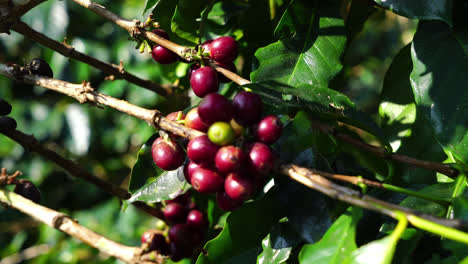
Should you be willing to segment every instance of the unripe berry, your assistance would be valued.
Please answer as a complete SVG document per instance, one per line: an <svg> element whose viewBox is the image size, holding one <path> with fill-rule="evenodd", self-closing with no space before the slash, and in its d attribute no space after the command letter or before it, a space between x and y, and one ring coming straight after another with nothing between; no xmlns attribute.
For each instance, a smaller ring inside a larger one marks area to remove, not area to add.
<svg viewBox="0 0 468 264"><path fill-rule="evenodd" d="M14 187L14 192L34 202L35 203L40 203L41 198L41 194L38 188L30 181L25 180L21 183L16 184L15 189Z"/></svg>
<svg viewBox="0 0 468 264"><path fill-rule="evenodd" d="M216 39L211 42L210 49L210 57L214 59L216 61L220 63L224 63L227 64L231 62L237 57L238 53L238 47L236 42L234 38L228 36L224 36Z"/></svg>
<svg viewBox="0 0 468 264"><path fill-rule="evenodd" d="M249 146L247 150L248 156L247 160L248 164L248 168L250 172L254 175L262 177L268 174L271 170L273 168L274 158L273 154L270 148L266 145L259 142L257 142Z"/></svg>
<svg viewBox="0 0 468 264"><path fill-rule="evenodd" d="M12 106L6 101L2 99L0 99L0 116L11 114L10 113L12 109Z"/></svg>
<svg viewBox="0 0 468 264"><path fill-rule="evenodd" d="M235 135L234 131L228 123L224 122L216 122L212 124L208 130L208 136L211 141L216 144L222 146L230 144L234 139Z"/></svg>
<svg viewBox="0 0 468 264"><path fill-rule="evenodd" d="M234 110L234 117L235 121L241 125L248 126L252 125L256 123L260 120L262 114L263 108L263 104L261 98L256 94L252 92L241 91L234 97L232 103Z"/></svg>
<svg viewBox="0 0 468 264"><path fill-rule="evenodd" d="M203 135L190 140L187 149L187 155L190 160L198 164L202 164L209 165L213 163L214 159L219 148L220 147L209 140L208 136Z"/></svg>
<svg viewBox="0 0 468 264"><path fill-rule="evenodd" d="M216 167L220 172L224 173L228 173L236 170L241 168L245 161L245 155L241 149L237 147L230 145L232 146L226 146L219 149L216 155L215 159L215 163Z"/></svg>
<svg viewBox="0 0 468 264"><path fill-rule="evenodd" d="M209 93L213 93L217 91L219 86L218 76L216 70L210 67L201 67L193 72L190 78L190 82L193 92L199 97L203 97Z"/></svg>
<svg viewBox="0 0 468 264"><path fill-rule="evenodd" d="M186 221L187 226L189 226L191 228L199 230L203 230L207 228L209 223L204 213L200 211L195 209L196 210L192 210L188 213Z"/></svg>
<svg viewBox="0 0 468 264"><path fill-rule="evenodd" d="M199 167L193 172L192 179L192 185L194 189L201 193L214 193L222 189L224 184L224 177L217 171L201 167Z"/></svg>
<svg viewBox="0 0 468 264"><path fill-rule="evenodd" d="M225 184L224 186L226 194L233 199L238 200L244 200L248 199L253 192L254 191L255 183L253 178L246 176L248 175L243 175L238 172L234 172L229 174L225 180Z"/></svg>
<svg viewBox="0 0 468 264"><path fill-rule="evenodd" d="M223 191L217 193L216 196L217 203L220 208L225 211L231 211L235 210L240 207L243 203L245 201L237 199L233 199Z"/></svg>
<svg viewBox="0 0 468 264"><path fill-rule="evenodd" d="M232 118L234 109L230 101L223 96L219 94L215 93L211 93L206 95L200 103L198 107L198 113L202 121L206 124L210 125L215 122L220 121L229 122Z"/></svg>
<svg viewBox="0 0 468 264"><path fill-rule="evenodd" d="M154 141L152 148L152 156L154 161L157 166L164 170L175 170L183 164L185 158L183 150L180 147L176 142L169 139L166 142L163 138L159 138Z"/></svg>
<svg viewBox="0 0 468 264"><path fill-rule="evenodd" d="M255 135L257 139L267 144L271 144L275 142L281 135L282 128L283 126L281 120L276 116L274 116L270 115L261 120L255 128Z"/></svg>
<svg viewBox="0 0 468 264"><path fill-rule="evenodd" d="M205 124L201 119L198 113L198 109L197 107L192 109L187 113L185 120L185 126L202 132L207 132L209 127L209 125Z"/></svg>
<svg viewBox="0 0 468 264"><path fill-rule="evenodd" d="M164 216L166 220L171 223L182 223L185 221L187 213L184 206L179 203L169 203L171 204L167 204L163 211Z"/></svg>

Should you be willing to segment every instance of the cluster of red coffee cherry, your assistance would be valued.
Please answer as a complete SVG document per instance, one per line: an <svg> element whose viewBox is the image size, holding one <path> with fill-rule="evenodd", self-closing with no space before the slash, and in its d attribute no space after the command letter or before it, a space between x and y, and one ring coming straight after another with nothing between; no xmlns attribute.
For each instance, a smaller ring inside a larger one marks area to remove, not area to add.
<svg viewBox="0 0 468 264"><path fill-rule="evenodd" d="M210 67L193 64L189 71L190 82L193 90L196 95L203 98L198 107L192 109L186 114L179 112L169 114L167 118L174 121L183 121L185 126L203 132L207 132L207 135L200 136L189 141L187 147L187 155L190 161L184 165L184 174L187 181L200 193L216 193L217 201L220 208L227 211L231 211L241 206L257 189L263 185L274 164L274 154L268 145L273 143L281 136L282 124L278 116L267 116L262 118L263 105L260 97L255 93L248 91L241 91L233 98L232 102L217 92L219 84L217 71ZM164 138L160 137L155 140L152 146L152 156L156 165L165 170L174 170L181 166L185 159L183 150L173 138L169 137ZM204 42L199 49L220 65L229 69L229 65L235 68L232 62L238 55L238 48L235 40L230 37L221 37ZM158 54L155 59L161 61Z"/></svg>
<svg viewBox="0 0 468 264"><path fill-rule="evenodd" d="M202 245L209 223L205 214L197 208L196 204L192 201L190 192L186 192L172 200L166 201L166 205L163 211L166 222L172 226L169 229L167 239L164 232L159 230L148 230L141 236L142 247L148 251L158 250L163 255L170 256L173 261L178 261L186 257L191 257L196 249Z"/></svg>

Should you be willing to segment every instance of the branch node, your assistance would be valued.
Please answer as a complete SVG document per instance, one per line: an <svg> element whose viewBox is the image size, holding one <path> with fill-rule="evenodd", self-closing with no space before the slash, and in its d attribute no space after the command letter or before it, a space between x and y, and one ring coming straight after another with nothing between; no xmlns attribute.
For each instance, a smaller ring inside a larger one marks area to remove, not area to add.
<svg viewBox="0 0 468 264"><path fill-rule="evenodd" d="M57 229L60 229L60 227L66 219L69 219L73 221L73 220L68 217L67 215L60 213L56 215L55 215L52 220L51 222L53 227Z"/></svg>

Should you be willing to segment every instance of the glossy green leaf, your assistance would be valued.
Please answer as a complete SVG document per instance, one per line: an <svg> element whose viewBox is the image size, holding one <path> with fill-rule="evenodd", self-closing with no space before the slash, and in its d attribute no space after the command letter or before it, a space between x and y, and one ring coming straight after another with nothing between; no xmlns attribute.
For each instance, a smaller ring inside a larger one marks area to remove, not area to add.
<svg viewBox="0 0 468 264"><path fill-rule="evenodd" d="M410 80L410 76L413 66L411 58L411 43L402 48L399 52L395 57L386 73L384 81L383 86L381 97L385 100L394 103L402 105L409 104L414 102L414 98L411 86Z"/></svg>
<svg viewBox="0 0 468 264"><path fill-rule="evenodd" d="M179 169L171 171L165 172L156 179L147 184L135 192L128 201L128 203L132 203L136 201L140 201L154 203L175 198L178 195L184 191L188 186L183 174L183 167L180 167Z"/></svg>
<svg viewBox="0 0 468 264"><path fill-rule="evenodd" d="M280 210L278 210L277 203L275 196L275 190L270 190L262 199L244 204L241 208L229 214L224 227L220 234L215 238L207 243L204 248L208 254L200 254L197 260L196 264L206 264L211 263L215 264L236 263L255 263L257 257L260 252L262 239L267 235L270 230L272 225L276 223L281 216Z"/></svg>
<svg viewBox="0 0 468 264"><path fill-rule="evenodd" d="M454 31L442 22L421 22L414 38L411 51L413 63L413 70L411 74L411 82L416 103L418 108L430 122L434 134L442 146L452 152L456 157L464 162L468 162L468 103L468 92L466 88L468 83L468 75L464 74L468 71L468 55L463 44L463 39L458 36L464 36L468 33Z"/></svg>
<svg viewBox="0 0 468 264"><path fill-rule="evenodd" d="M173 0L147 0L146 5L144 11L144 16L146 16L150 13L152 13L155 20L159 23L161 28L166 30L170 35L171 21L176 7L177 1Z"/></svg>
<svg viewBox="0 0 468 264"><path fill-rule="evenodd" d="M409 1L405 0L373 0L378 4L383 7L402 16L415 19L430 20L441 20L445 22L450 25L452 24L452 12L453 0L437 0L433 1L421 0L413 0Z"/></svg>
<svg viewBox="0 0 468 264"><path fill-rule="evenodd" d="M421 212L438 216L444 216L447 210L447 206L438 203L415 197L409 196L401 202L400 206L401 205ZM446 201L450 201L456 188L456 182L452 182L450 183L439 183L423 188L419 192L424 194L428 194L436 198L441 199Z"/></svg>
<svg viewBox="0 0 468 264"><path fill-rule="evenodd" d="M351 257L348 261L342 263L357 264L390 264L393 256L393 252L396 245L393 242L392 236L387 236L383 238L372 242L365 245L352 253Z"/></svg>
<svg viewBox="0 0 468 264"><path fill-rule="evenodd" d="M325 234L321 240L316 243L303 246L299 254L299 258L300 264L329 264L333 263L340 264L350 256L353 251L357 248L355 241L357 224L362 215L362 210L359 208L353 208L346 213L340 216L332 225Z"/></svg>
<svg viewBox="0 0 468 264"><path fill-rule="evenodd" d="M328 7L323 4L318 7L315 1L301 0L295 0L288 8L283 15L282 19L277 27L276 32L287 32L282 34L293 35L292 37L286 38L262 48L258 49L255 55L259 62L257 70L251 73L251 81L256 82L274 80L287 85L296 86L300 84L311 84L319 86L328 86L329 81L341 70L342 66L340 62L340 57L344 49L346 40L345 36L343 19L338 17L337 9L332 10L336 12L329 12Z"/></svg>
<svg viewBox="0 0 468 264"><path fill-rule="evenodd" d="M201 13L206 6L209 0L179 0L173 17L172 18L171 29L180 39L184 40L189 44L194 46L199 44L200 36L198 31L200 24Z"/></svg>
<svg viewBox="0 0 468 264"><path fill-rule="evenodd" d="M355 105L346 95L331 89L317 85L303 84L299 85L295 88L275 81L268 81L264 82L249 84L244 86L251 89L262 97L263 102L270 111L278 113L289 113L294 112L300 109L304 109L321 119L336 120L351 124L369 132L374 135L384 144L389 146L385 138L386 137L379 128L368 115L355 109Z"/></svg>
<svg viewBox="0 0 468 264"><path fill-rule="evenodd" d="M285 263L288 259L292 249L291 247L279 248L278 249L273 247L271 243L270 236L269 234L267 237L263 239L262 244L263 252L258 256L256 264L276 264Z"/></svg>

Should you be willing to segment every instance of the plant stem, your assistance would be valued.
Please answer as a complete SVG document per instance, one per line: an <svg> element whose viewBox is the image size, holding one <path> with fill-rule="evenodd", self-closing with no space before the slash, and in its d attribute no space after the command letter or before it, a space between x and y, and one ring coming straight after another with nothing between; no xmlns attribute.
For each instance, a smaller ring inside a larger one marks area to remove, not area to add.
<svg viewBox="0 0 468 264"><path fill-rule="evenodd" d="M411 196L417 197L423 199L437 203L438 203L444 206L449 206L450 202L442 198L437 197L415 191L410 190L400 187L388 184L383 183L382 185L384 189L385 189L396 192L405 194Z"/></svg>
<svg viewBox="0 0 468 264"><path fill-rule="evenodd" d="M407 216L409 222L414 226L420 229L445 237L449 239L468 244L468 234L464 232L442 225L432 222L420 217L412 215Z"/></svg>

